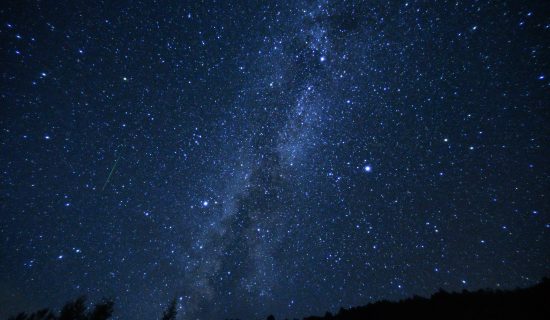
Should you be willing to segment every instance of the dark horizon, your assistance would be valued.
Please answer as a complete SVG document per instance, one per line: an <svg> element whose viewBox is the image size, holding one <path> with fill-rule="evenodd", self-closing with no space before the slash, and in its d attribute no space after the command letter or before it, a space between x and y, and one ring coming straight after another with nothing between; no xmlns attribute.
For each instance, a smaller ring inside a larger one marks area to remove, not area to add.
<svg viewBox="0 0 550 320"><path fill-rule="evenodd" d="M335 313L327 311L322 315L312 315L291 319L316 320L338 319L342 320L361 319L385 319L410 318L435 319L492 319L513 318L546 319L550 316L550 306L547 302L550 295L550 279L545 277L534 286L509 290L480 289L475 291L447 292L441 289L428 297L422 297L417 295L396 301L380 300L362 306L342 307ZM32 312L20 312L7 320L71 320L78 319L97 320L118 319L114 301L107 299L94 303L87 302L84 295L72 301L68 301L59 311L51 308L45 308ZM181 319L178 315L179 304L178 299L174 298L166 305L160 320L174 320ZM271 320L278 319L273 313L265 318ZM225 320L247 320L242 319L226 317Z"/></svg>
<svg viewBox="0 0 550 320"><path fill-rule="evenodd" d="M288 316L318 314L373 301L431 294L441 288L447 291L528 287L550 274L550 138L550 1L166 1L5 1L0 6L0 320L21 311L59 305L83 294L92 302L107 297L114 299L121 318L145 319L158 318L166 304L176 296L182 319L262 318L276 310L286 310Z"/></svg>

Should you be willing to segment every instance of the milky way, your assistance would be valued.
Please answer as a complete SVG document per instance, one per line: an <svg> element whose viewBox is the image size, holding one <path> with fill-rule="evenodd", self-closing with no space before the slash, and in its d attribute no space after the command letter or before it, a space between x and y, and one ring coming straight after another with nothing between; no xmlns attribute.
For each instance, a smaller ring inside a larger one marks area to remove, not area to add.
<svg viewBox="0 0 550 320"><path fill-rule="evenodd" d="M300 317L381 300L431 294L441 288L448 290L529 286L550 274L549 164L548 159L550 8L544 1L401 1L165 2L114 1L110 2L5 2L0 7L1 80L0 285L0 317L49 306L58 308L66 301L83 294L93 301L106 297L114 298L116 319L157 319L172 298L177 298L181 319Z"/></svg>

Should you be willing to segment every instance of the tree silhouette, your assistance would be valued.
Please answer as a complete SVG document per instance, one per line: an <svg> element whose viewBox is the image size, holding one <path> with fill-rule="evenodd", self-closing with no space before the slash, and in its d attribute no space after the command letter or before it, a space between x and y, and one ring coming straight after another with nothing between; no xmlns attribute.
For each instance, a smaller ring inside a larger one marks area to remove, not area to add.
<svg viewBox="0 0 550 320"><path fill-rule="evenodd" d="M474 319L550 319L550 279L544 278L542 282L532 287L507 291L495 290L480 290L472 292L465 290L459 293L450 293L441 289L430 297L425 298L417 296L394 302L383 300L363 306L346 309L341 307L337 314L325 313L324 317L314 316L303 318L305 320L358 320L367 319L371 320L382 319L407 319L411 318L430 319L449 319L453 320ZM113 313L113 301L105 300L95 305L91 311L87 311L85 297L80 297L65 304L58 316L49 309L43 309L30 314L23 312L15 316L8 318L8 320L109 320ZM177 300L173 299L163 313L161 320L176 320L177 312ZM266 320L275 320L275 316L269 315Z"/></svg>
<svg viewBox="0 0 550 320"><path fill-rule="evenodd" d="M24 312L21 313L14 317L9 318L9 320L55 320L56 318L54 314L48 309L42 309L32 314L28 315Z"/></svg>
<svg viewBox="0 0 550 320"><path fill-rule="evenodd" d="M170 302L170 303L167 308L164 312L162 318L160 319L165 320L175 320L177 315L177 302L175 298Z"/></svg>
<svg viewBox="0 0 550 320"><path fill-rule="evenodd" d="M81 296L72 302L68 302L62 309L60 315L58 319L61 320L86 320L86 314L85 297Z"/></svg>
<svg viewBox="0 0 550 320"><path fill-rule="evenodd" d="M104 300L103 302L95 305L93 311L88 315L88 319L91 320L105 320L110 318L111 317L114 310L114 302L109 300Z"/></svg>
<svg viewBox="0 0 550 320"><path fill-rule="evenodd" d="M337 314L333 315L327 312L324 317L312 316L304 318L304 320L326 320L330 319L343 320L367 319L371 320L384 319L450 319L454 320L473 319L550 319L550 306L548 298L550 294L550 279L544 278L542 282L529 288L506 291L480 290L473 292L465 290L459 293L449 293L441 289L429 298L415 296L411 298L395 302L383 300L360 307L354 307L349 309L341 308Z"/></svg>
<svg viewBox="0 0 550 320"><path fill-rule="evenodd" d="M91 312L86 312L87 308L85 303L86 299L83 295L75 300L66 303L63 307L58 317L49 309L43 309L28 315L23 312L14 317L10 317L9 320L106 320L112 317L114 303L109 300L104 300L103 302L96 304Z"/></svg>

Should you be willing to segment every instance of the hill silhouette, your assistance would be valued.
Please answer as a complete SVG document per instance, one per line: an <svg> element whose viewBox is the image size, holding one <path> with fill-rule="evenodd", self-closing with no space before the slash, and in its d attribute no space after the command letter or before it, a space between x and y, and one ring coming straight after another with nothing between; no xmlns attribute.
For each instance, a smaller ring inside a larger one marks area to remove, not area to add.
<svg viewBox="0 0 550 320"><path fill-rule="evenodd" d="M497 290L480 290L473 292L464 290L460 293L449 293L441 289L429 298L425 298L417 296L396 302L380 301L363 306L347 309L341 308L339 312L335 315L328 313L321 317L315 316L305 317L304 320L345 320L366 319L370 320L387 319L550 319L550 279L544 278L542 282L532 287L507 291Z"/></svg>
<svg viewBox="0 0 550 320"><path fill-rule="evenodd" d="M510 319L550 319L550 279L544 278L541 283L531 287L505 291L501 290L480 290L472 292L465 290L459 293L450 293L441 289L429 298L415 296L411 298L394 302L383 300L363 306L348 309L342 308L334 315L328 312L323 316L305 316L302 320L353 320L364 319L368 320L391 319ZM105 300L95 305L91 311L87 310L84 297L80 297L67 303L58 314L47 308L28 314L23 312L7 320L106 320L112 317L114 310L114 303L110 300ZM168 305L167 309L159 318L163 320L177 320L177 300L173 299ZM266 320L275 320L275 316L269 315Z"/></svg>

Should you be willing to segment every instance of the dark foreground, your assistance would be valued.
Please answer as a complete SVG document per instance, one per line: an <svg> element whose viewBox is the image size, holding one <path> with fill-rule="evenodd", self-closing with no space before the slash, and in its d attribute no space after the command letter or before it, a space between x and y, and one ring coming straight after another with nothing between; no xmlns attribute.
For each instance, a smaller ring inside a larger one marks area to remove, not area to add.
<svg viewBox="0 0 550 320"><path fill-rule="evenodd" d="M397 302L381 301L364 306L347 309L341 308L337 314L333 315L328 312L323 317L315 316L305 317L304 320L338 319L345 320L364 319L368 320L385 319L550 319L550 279L544 278L541 283L528 288L505 291L482 290L471 292L465 290L460 293L449 293L442 290L434 294L429 298L415 297ZM58 314L50 309L44 309L30 314L22 313L8 320L106 320L112 317L114 310L114 303L110 301L104 301L95 305L91 310L87 310L85 300L81 297L74 301L67 303ZM163 320L178 320L176 299L169 304L167 309L159 318ZM269 316L267 320L274 320L274 316Z"/></svg>
<svg viewBox="0 0 550 320"><path fill-rule="evenodd" d="M510 291L493 291L481 290L473 292L465 291L458 293L448 293L442 290L434 294L429 298L415 297L397 302L381 301L364 306L347 309L342 309L335 315L327 314L323 317L317 317L313 316L304 318L304 320L337 319L347 320L356 319L480 319L550 319L550 279L544 278L541 283L532 287Z"/></svg>

